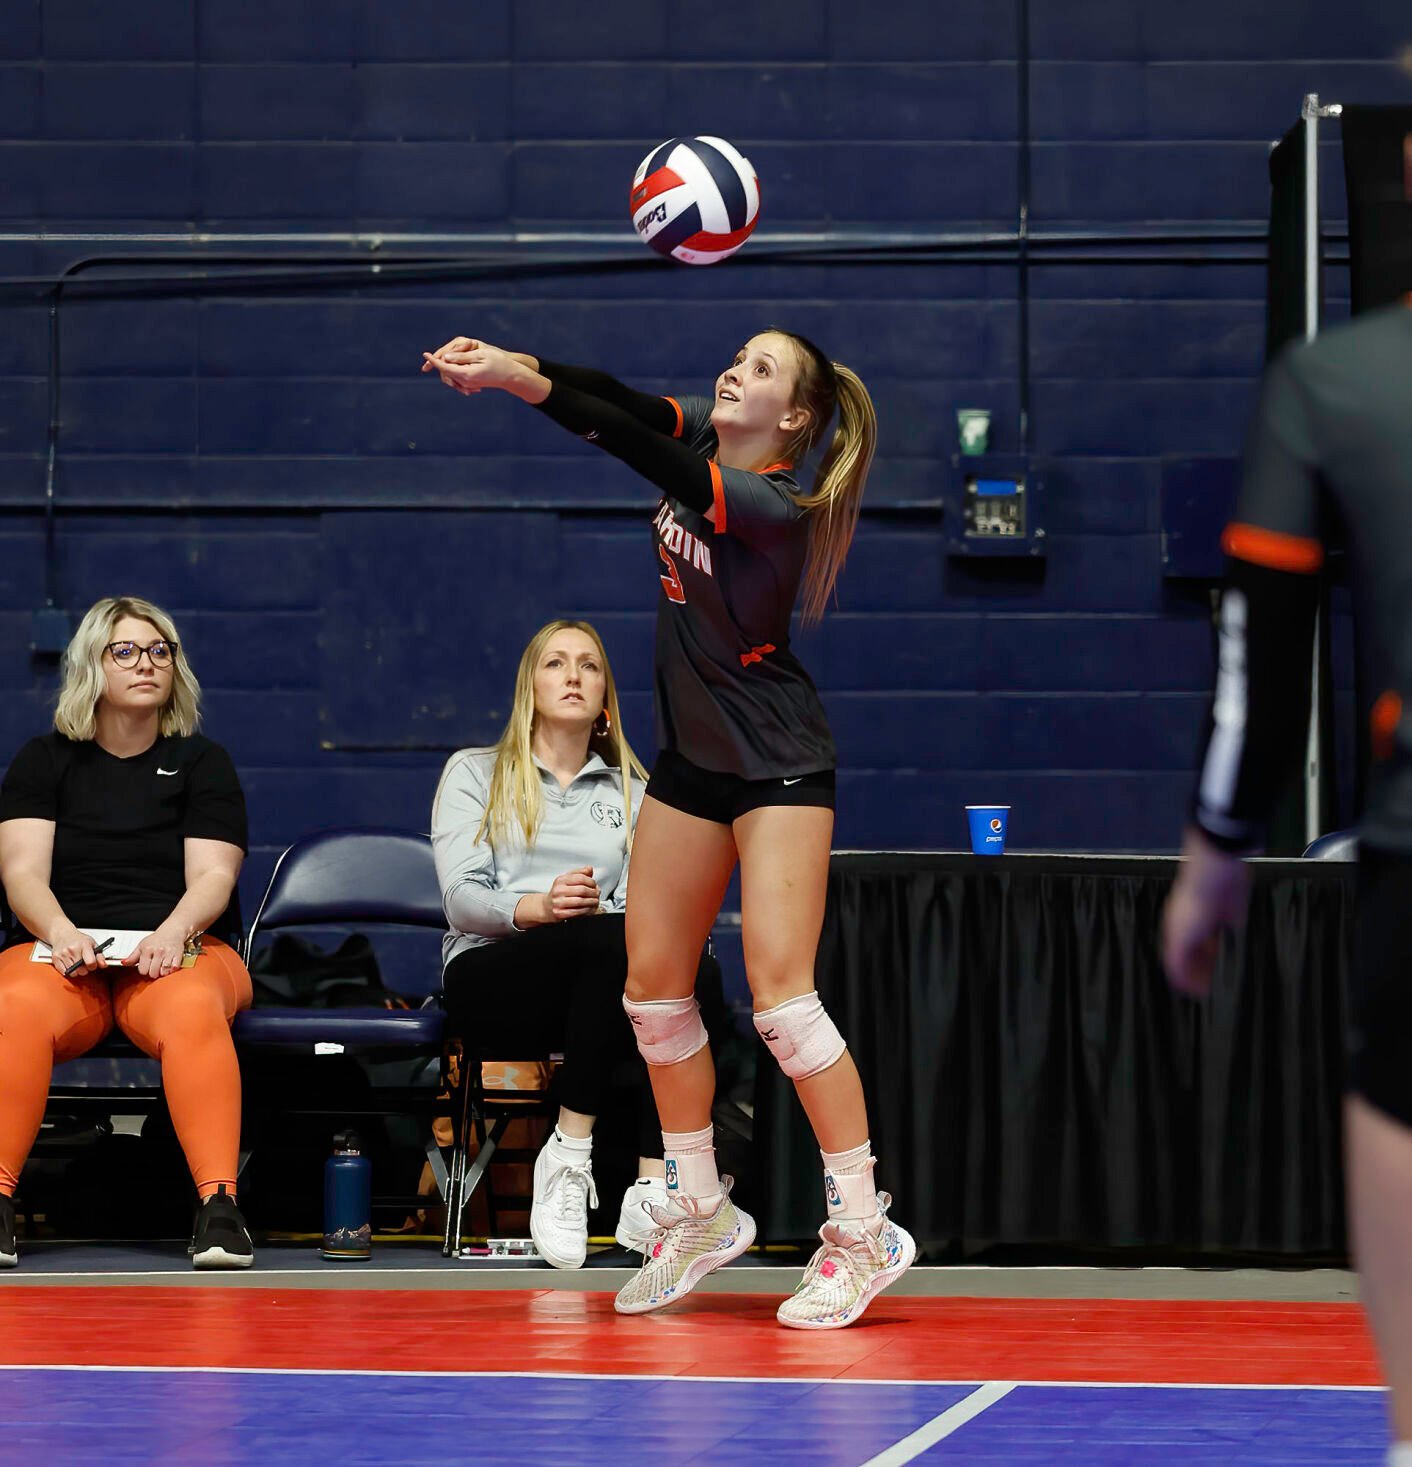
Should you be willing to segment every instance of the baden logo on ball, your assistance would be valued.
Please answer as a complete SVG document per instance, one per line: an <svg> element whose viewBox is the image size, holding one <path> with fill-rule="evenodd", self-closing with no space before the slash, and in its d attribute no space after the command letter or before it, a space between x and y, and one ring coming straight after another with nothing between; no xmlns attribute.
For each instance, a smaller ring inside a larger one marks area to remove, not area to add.
<svg viewBox="0 0 1412 1467"><path fill-rule="evenodd" d="M737 251L753 230L760 214L760 187L753 166L737 149L721 138L705 136L671 139L651 151L636 170L630 195L630 216L641 239L659 253L693 265L714 264Z"/></svg>

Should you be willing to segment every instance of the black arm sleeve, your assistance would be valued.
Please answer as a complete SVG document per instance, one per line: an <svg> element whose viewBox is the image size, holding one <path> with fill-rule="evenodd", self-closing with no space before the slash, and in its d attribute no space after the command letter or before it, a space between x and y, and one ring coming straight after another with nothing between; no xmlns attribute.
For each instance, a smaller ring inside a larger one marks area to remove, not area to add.
<svg viewBox="0 0 1412 1467"><path fill-rule="evenodd" d="M646 426L618 406L563 383L553 383L548 397L537 407L559 424L613 454L668 495L704 515L714 504L713 481L707 460L681 442Z"/></svg>
<svg viewBox="0 0 1412 1467"><path fill-rule="evenodd" d="M1222 603L1218 674L1192 813L1193 820L1217 846L1241 854L1261 848L1265 827L1282 780L1306 746L1310 705L1313 638L1320 587L1319 576L1276 570L1239 559L1230 560Z"/></svg>
<svg viewBox="0 0 1412 1467"><path fill-rule="evenodd" d="M593 369L558 363L539 358L539 372L554 384L570 387L621 408L646 426L672 436L677 422L677 414L667 399L659 395L644 393L631 388L609 374Z"/></svg>

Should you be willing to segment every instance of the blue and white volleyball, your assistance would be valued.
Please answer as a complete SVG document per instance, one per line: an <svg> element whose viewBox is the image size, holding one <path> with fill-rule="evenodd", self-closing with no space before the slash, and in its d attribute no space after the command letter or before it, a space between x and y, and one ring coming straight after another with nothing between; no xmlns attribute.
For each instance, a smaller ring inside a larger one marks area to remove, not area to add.
<svg viewBox="0 0 1412 1467"><path fill-rule="evenodd" d="M737 251L754 229L759 217L760 188L753 166L734 146L718 137L702 136L669 140L650 152L635 172L630 198L631 218L640 237L656 251L689 265L714 264Z"/></svg>

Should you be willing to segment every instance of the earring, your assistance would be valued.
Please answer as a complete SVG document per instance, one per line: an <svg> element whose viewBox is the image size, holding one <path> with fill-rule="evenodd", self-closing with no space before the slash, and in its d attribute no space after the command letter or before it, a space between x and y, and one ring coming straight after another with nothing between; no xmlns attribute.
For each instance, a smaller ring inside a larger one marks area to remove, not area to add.
<svg viewBox="0 0 1412 1467"><path fill-rule="evenodd" d="M603 726L599 728L599 719L595 720L592 730L595 735L601 737L606 737L611 730L612 724L611 716L605 706L599 716Z"/></svg>

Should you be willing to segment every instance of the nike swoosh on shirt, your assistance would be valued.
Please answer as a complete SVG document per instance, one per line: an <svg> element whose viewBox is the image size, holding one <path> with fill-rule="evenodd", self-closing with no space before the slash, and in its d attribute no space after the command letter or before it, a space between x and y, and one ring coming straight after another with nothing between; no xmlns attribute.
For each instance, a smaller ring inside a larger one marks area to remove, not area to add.
<svg viewBox="0 0 1412 1467"><path fill-rule="evenodd" d="M782 783L786 786L791 786L800 782L801 782L803 777L802 776L791 779L784 779Z"/></svg>
<svg viewBox="0 0 1412 1467"><path fill-rule="evenodd" d="M157 774L163 776L175 776L181 771L177 770L168 771L159 767L155 770Z"/></svg>

